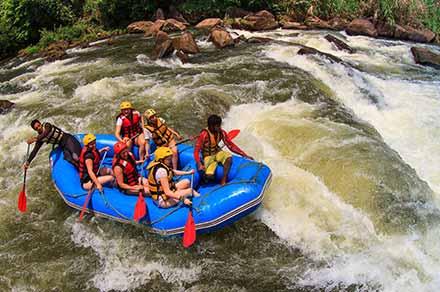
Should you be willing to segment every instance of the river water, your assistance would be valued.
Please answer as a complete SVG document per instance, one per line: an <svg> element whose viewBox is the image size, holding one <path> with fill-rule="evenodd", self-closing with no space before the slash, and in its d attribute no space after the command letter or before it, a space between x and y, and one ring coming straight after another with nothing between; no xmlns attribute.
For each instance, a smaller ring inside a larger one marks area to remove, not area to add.
<svg viewBox="0 0 440 292"><path fill-rule="evenodd" d="M235 32L248 36L263 36L278 40L267 45L243 44L232 49L218 50L201 35L196 35L202 54L192 56L190 64L183 64L176 58L155 61L148 58L153 46L152 40L141 36L121 36L108 45L104 40L84 49L71 49L66 60L47 63L40 59L25 61L13 59L0 67L0 97L17 103L16 109L0 117L0 263L0 291L198 291L440 291L440 121L440 74L436 70L414 64L409 43L333 33L358 51L354 55L339 51L323 37L329 32L276 30L262 33ZM67 207L57 193L51 181L48 160L49 146L42 149L29 170L27 183L28 211L24 214L19 213L16 206L22 183L22 165L27 146L24 141L35 134L28 125L33 118L50 121L70 132L113 133L119 102L129 99L138 110L154 107L168 123L186 136L194 135L205 126L206 117L213 112L224 116L224 129L242 129L236 141L248 154L270 166L273 172L273 180L258 211L227 228L211 234L199 236L194 247L184 250L180 239L165 239L149 234L139 227L90 217L78 224L78 213ZM299 44L306 45L341 58L342 63L335 63L321 56L298 55Z"/></svg>

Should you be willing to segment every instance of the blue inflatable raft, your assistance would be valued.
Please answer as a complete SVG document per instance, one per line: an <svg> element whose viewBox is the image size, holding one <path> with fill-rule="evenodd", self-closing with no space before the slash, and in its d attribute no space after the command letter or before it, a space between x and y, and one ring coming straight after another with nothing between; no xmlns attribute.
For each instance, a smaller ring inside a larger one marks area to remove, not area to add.
<svg viewBox="0 0 440 292"><path fill-rule="evenodd" d="M200 173L195 172L193 185L202 196L193 198L193 216L198 234L209 232L225 227L257 209L263 200L264 193L271 180L271 171L266 165L234 155L227 183L224 187L217 184L200 184ZM157 207L150 197L144 197L147 205L147 215L138 222L133 220L134 209L138 196L130 196L122 193L116 188L104 187L103 195L96 190L92 193L86 211L95 215L126 223L142 224L148 231L165 236L182 235L188 215L189 208L181 203L173 207L165 209ZM78 173L72 165L63 159L63 153L59 147L51 151L50 158L52 177L56 188L67 205L76 209L81 210L88 193L80 185ZM196 169L196 163L193 156L194 146L182 144L177 146L179 151L179 169L185 170ZM104 160L103 167L110 167L113 156L113 146L117 141L113 135L102 134L97 136L97 150L109 145L111 149ZM222 176L223 168L219 166L216 171L217 183ZM140 172L147 176L145 167L149 163L144 163ZM175 177L175 181L186 178L191 179L191 176ZM83 135L77 135L78 140L82 140ZM137 153L136 147L133 153Z"/></svg>

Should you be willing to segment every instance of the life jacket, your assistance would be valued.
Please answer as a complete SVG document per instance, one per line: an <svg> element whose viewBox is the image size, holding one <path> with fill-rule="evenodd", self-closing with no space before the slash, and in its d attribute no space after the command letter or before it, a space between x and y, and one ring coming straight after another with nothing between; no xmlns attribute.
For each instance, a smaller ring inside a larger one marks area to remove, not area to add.
<svg viewBox="0 0 440 292"><path fill-rule="evenodd" d="M112 166L113 170L116 166L120 166L123 171L123 179L124 183L130 185L130 186L137 185L139 176L136 166L136 163L134 155L130 152L127 160L122 159L119 155L116 155L114 159L113 158Z"/></svg>
<svg viewBox="0 0 440 292"><path fill-rule="evenodd" d="M172 138L172 133L169 129L166 124L161 122L159 118L157 120L157 125L153 125L148 121L146 126L144 127L147 129L152 133L152 137L154 142L157 146L161 146L165 144L168 144L169 142Z"/></svg>
<svg viewBox="0 0 440 292"><path fill-rule="evenodd" d="M44 142L45 142L48 144L52 144L56 145L60 143L62 136L63 138L64 133L61 129L49 123L43 123L43 125L42 125L45 131L47 125L51 125L51 129L48 135L39 141Z"/></svg>
<svg viewBox="0 0 440 292"><path fill-rule="evenodd" d="M81 152L79 160L79 171L80 179L81 183L86 183L90 181L91 181L91 179L88 173L87 168L85 162L85 157L87 153L92 153L93 155L93 171L96 175L97 173L99 168L100 156L99 152L95 149L90 149L86 146L84 146Z"/></svg>
<svg viewBox="0 0 440 292"><path fill-rule="evenodd" d="M209 128L206 128L201 131L206 131L208 135L208 139L205 139L205 140L202 147L202 156L205 157L213 155L220 151L221 149L218 145L221 140L222 140L223 136L222 132L221 131L218 133L214 134L209 131Z"/></svg>
<svg viewBox="0 0 440 292"><path fill-rule="evenodd" d="M141 119L139 114L137 113L133 114L133 109L128 117L124 115L121 112L116 118L116 119L121 118L122 122L120 135L124 138L125 137L131 138L137 134L142 133L142 129L140 121Z"/></svg>
<svg viewBox="0 0 440 292"><path fill-rule="evenodd" d="M160 195L165 202L168 198L165 194L163 190L162 185L155 179L157 170L160 168L164 168L167 172L168 181L170 186L170 190L172 191L176 191L175 183L173 181L173 173L172 169L168 167L165 163L161 162L153 161L153 162L149 164L147 168L149 171L148 179L150 195L154 200L158 200Z"/></svg>

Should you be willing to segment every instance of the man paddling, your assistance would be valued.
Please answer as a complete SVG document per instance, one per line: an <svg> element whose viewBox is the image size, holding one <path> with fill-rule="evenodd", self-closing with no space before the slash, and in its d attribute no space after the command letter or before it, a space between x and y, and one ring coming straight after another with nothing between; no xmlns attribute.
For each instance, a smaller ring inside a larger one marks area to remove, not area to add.
<svg viewBox="0 0 440 292"><path fill-rule="evenodd" d="M232 162L232 157L231 153L221 150L219 144L222 140L229 150L246 158L253 160L253 158L248 155L232 142L225 130L221 129L222 118L217 115L210 115L207 121L208 127L202 130L199 135L194 150L194 157L197 163L198 169L201 171L205 171L206 179L211 180L214 176L216 168L219 163L223 165L224 169L223 176L220 182L221 185L225 185L230 169ZM203 165L200 160L200 151L202 151Z"/></svg>
<svg viewBox="0 0 440 292"><path fill-rule="evenodd" d="M81 151L81 146L79 142L74 136L47 122L43 123L36 119L31 122L31 126L38 134L36 137L30 138L26 141L29 145L35 143L35 145L32 151L24 165L24 168L27 169L34 158L44 143L51 144L61 147L64 155L64 159L68 161L72 164L78 169L79 167L79 158Z"/></svg>

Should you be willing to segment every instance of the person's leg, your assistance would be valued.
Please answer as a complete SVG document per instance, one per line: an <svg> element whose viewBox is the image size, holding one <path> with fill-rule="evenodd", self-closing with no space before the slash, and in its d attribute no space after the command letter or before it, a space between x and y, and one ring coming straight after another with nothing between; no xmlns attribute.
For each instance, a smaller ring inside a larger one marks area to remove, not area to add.
<svg viewBox="0 0 440 292"><path fill-rule="evenodd" d="M225 185L227 180L227 179L230 169L232 162L232 156L230 153L223 151L219 151L216 155L216 160L223 165L223 176L220 182L220 185Z"/></svg>
<svg viewBox="0 0 440 292"><path fill-rule="evenodd" d="M80 144L76 138L69 134L64 134L66 135L61 144L61 146L63 149L64 159L68 161L74 165L78 170L79 166L79 157L82 149Z"/></svg>
<svg viewBox="0 0 440 292"><path fill-rule="evenodd" d="M168 147L172 150L173 154L172 157L172 163L173 169L176 169L177 171L178 163L178 149L176 143L177 142L173 139L168 143Z"/></svg>
<svg viewBox="0 0 440 292"><path fill-rule="evenodd" d="M103 175L105 176L100 176L97 178L101 185L103 185L113 181L114 177L110 175ZM88 182L83 184L82 186L85 190L89 190L93 187L91 186L94 185L92 181L90 181Z"/></svg>
<svg viewBox="0 0 440 292"><path fill-rule="evenodd" d="M145 158L145 144L146 142L143 133L136 138L136 145L140 146L139 147L139 158L140 160L144 160Z"/></svg>
<svg viewBox="0 0 440 292"><path fill-rule="evenodd" d="M215 155L211 155L213 156L208 156L204 158L205 173L205 177L208 182L214 179L215 170L216 170L218 164L215 158Z"/></svg>
<svg viewBox="0 0 440 292"><path fill-rule="evenodd" d="M149 188L148 179L144 178L142 178L142 184L144 188L144 193L145 195L149 195L150 194L149 192Z"/></svg>

